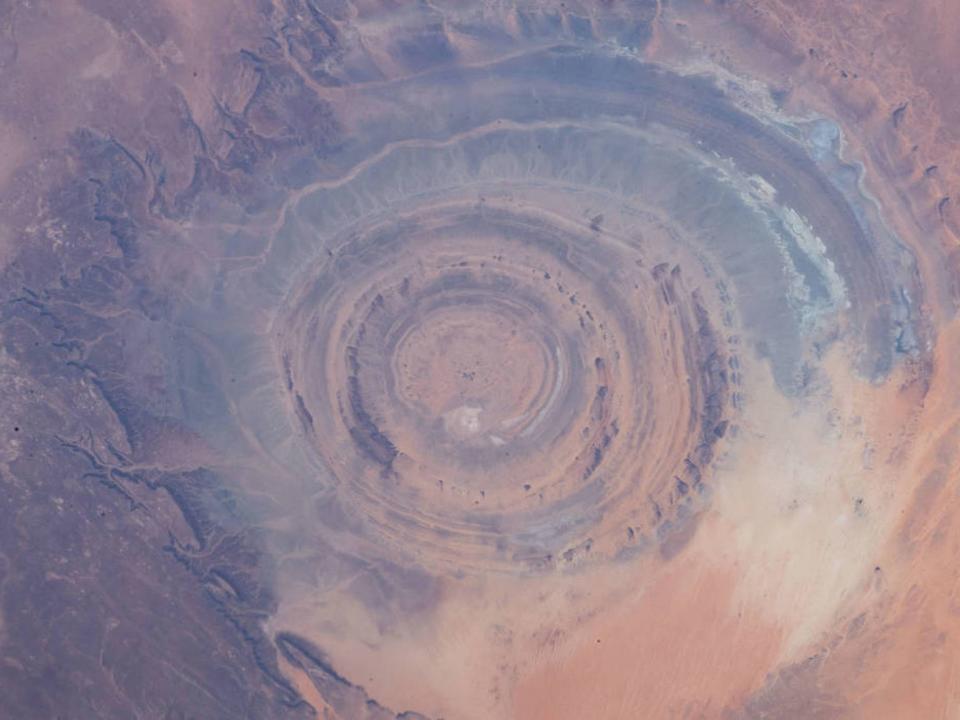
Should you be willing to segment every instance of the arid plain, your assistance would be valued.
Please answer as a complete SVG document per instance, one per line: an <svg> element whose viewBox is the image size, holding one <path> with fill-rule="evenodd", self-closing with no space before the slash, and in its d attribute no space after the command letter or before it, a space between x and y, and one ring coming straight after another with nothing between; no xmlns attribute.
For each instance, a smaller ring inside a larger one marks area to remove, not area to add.
<svg viewBox="0 0 960 720"><path fill-rule="evenodd" d="M4 438L0 451L0 718L322 718L326 720L599 720L661 718L954 718L960 711L960 394L960 258L955 196L960 164L960 11L947 1L853 3L781 0L455 3L65 0L0 6L0 268Z"/></svg>

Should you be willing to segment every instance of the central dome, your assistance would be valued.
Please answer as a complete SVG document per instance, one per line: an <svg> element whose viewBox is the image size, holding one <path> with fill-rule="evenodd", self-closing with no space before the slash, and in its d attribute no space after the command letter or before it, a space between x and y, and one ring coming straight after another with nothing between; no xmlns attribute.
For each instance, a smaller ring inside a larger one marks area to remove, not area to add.
<svg viewBox="0 0 960 720"><path fill-rule="evenodd" d="M412 327L403 326L392 365L391 388L427 434L424 440L431 445L453 442L467 446L504 446L515 437L531 432L542 415L547 412L556 387L563 379L556 366L558 347L544 344L555 338L540 336L529 327L530 315L501 300L473 294L459 297L448 306L429 311Z"/></svg>

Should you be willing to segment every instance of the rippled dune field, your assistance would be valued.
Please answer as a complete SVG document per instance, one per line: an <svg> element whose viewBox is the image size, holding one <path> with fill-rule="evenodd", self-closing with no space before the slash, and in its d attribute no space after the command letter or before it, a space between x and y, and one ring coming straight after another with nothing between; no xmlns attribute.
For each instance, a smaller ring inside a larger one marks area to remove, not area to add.
<svg viewBox="0 0 960 720"><path fill-rule="evenodd" d="M960 168L960 6L948 1L836 3L819 0L640 0L606 3L282 0L67 0L0 4L0 399L0 719L620 720L677 719L952 718L960 716L960 262L955 188Z"/></svg>

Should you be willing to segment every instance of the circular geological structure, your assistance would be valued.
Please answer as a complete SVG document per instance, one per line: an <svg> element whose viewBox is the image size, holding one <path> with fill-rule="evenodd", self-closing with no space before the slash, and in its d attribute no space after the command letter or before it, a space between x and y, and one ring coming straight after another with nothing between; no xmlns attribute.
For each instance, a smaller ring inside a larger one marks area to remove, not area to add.
<svg viewBox="0 0 960 720"><path fill-rule="evenodd" d="M737 357L728 349L729 321L707 307L724 308L722 283L668 229L639 212L626 234L601 228L602 218L569 217L517 203L525 188L517 187L504 197L504 187L472 202L451 195L410 208L401 218L377 219L330 241L330 253L305 272L275 327L287 369L289 398L318 464L334 476L338 494L371 522L377 536L398 553L460 567L542 570L585 553L608 556L656 532L692 509L706 489L702 477L728 424L730 369Z"/></svg>
<svg viewBox="0 0 960 720"><path fill-rule="evenodd" d="M237 285L245 300L279 308L267 333L284 388L258 391L243 420L253 429L276 416L262 404L281 402L310 478L325 484L339 511L360 521L325 540L351 553L360 543L372 557L444 572L541 572L628 557L655 548L668 555L685 542L711 493L714 462L746 402L741 346L745 339L763 358L781 392L796 397L815 379L818 358L842 325L851 340L857 372L878 379L890 372L897 337L910 344L909 296L896 290L910 282L904 252L857 196L856 172L839 159L837 127L824 119L789 125L760 118L708 78L684 76L628 59L553 49L439 77L408 79L368 91L379 103L428 96L430 111L444 116L444 136L420 138L413 128L431 127L423 109L391 119L389 130L373 120L363 137L392 133L406 139L356 151L350 169L302 188L283 206L282 223L260 269ZM514 82L536 76L535 101L514 98Z"/></svg>

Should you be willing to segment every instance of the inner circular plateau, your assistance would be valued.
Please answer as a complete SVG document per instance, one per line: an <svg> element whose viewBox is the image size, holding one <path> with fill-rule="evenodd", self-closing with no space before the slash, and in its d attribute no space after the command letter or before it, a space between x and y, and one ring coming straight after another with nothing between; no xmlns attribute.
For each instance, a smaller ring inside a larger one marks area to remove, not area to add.
<svg viewBox="0 0 960 720"><path fill-rule="evenodd" d="M539 402L556 381L553 348L544 347L542 341L523 324L523 318L467 305L433 313L405 335L399 344L392 364L399 400L413 411L414 418L422 427L441 426L444 433L454 441L464 443L479 441L501 446L521 431L538 412Z"/></svg>

